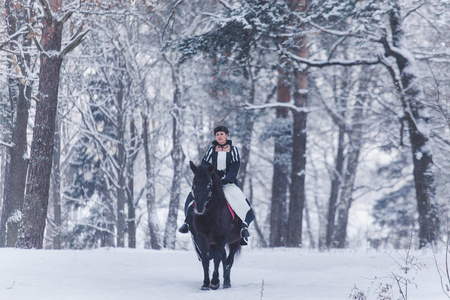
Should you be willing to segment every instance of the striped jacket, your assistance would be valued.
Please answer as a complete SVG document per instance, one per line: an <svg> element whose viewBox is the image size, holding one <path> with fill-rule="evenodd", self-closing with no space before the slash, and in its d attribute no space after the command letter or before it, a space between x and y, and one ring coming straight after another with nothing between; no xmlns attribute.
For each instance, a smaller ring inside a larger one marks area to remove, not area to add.
<svg viewBox="0 0 450 300"><path fill-rule="evenodd" d="M215 147L219 144L215 141L212 142L212 146L209 147L204 156L202 160L202 164L206 163L213 164L216 169L216 171L221 179L222 179L222 183L233 183L237 185L237 176L240 165L240 159L238 149L234 146L232 146L232 141L227 139L227 144L229 144L231 148L230 152L226 152L226 171L217 171L217 162L218 152L215 151Z"/></svg>

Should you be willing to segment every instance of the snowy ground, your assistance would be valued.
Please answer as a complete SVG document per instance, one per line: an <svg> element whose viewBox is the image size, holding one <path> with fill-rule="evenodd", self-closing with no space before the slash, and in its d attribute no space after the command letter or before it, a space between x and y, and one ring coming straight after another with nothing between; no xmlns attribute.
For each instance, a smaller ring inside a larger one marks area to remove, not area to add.
<svg viewBox="0 0 450 300"><path fill-rule="evenodd" d="M122 249L102 249L90 251L65 251L0 249L0 300L91 300L192 299L290 299L321 300L348 299L355 286L371 299L376 299L382 285L393 284L394 299L398 299L398 289L393 279L394 275L406 277L412 281L409 285L407 299L433 300L448 299L442 290L438 273L435 264L435 256L442 265L445 252L434 255L432 251L413 251L409 257L414 258L413 269L406 275L400 269L405 264L406 252L344 251L319 252L305 249L275 249L253 250L248 248L243 250L232 271L232 289L201 292L202 276L202 268L193 251L162 251Z"/></svg>

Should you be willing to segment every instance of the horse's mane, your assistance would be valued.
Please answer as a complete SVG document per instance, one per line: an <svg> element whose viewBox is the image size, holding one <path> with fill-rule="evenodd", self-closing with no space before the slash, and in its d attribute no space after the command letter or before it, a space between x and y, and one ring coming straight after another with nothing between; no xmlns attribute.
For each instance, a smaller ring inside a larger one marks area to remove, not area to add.
<svg viewBox="0 0 450 300"><path fill-rule="evenodd" d="M218 197L218 201L222 203L226 203L226 199L223 190L220 178L219 177L215 171L209 174L211 174L211 178L213 183L213 189L212 187L213 194L217 195ZM202 169L203 172L209 172L208 168L212 165L202 164L198 167L198 170Z"/></svg>

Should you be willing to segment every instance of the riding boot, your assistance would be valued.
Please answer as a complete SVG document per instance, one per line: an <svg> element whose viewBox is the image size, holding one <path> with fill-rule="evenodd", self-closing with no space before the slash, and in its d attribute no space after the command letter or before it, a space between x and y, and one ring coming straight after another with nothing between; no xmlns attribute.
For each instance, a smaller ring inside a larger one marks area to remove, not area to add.
<svg viewBox="0 0 450 300"><path fill-rule="evenodd" d="M183 224L179 229L178 231L181 233L188 233L189 231L192 227L192 207L189 207L187 210L186 216L185 220Z"/></svg>
<svg viewBox="0 0 450 300"><path fill-rule="evenodd" d="M247 246L248 244L248 238L241 238L240 243L241 246Z"/></svg>
<svg viewBox="0 0 450 300"><path fill-rule="evenodd" d="M189 224L188 224L185 222L179 229L178 231L181 233L188 233L189 231Z"/></svg>
<svg viewBox="0 0 450 300"><path fill-rule="evenodd" d="M248 225L244 223L243 223L240 234L241 236L241 238L248 238L250 235L248 228Z"/></svg>

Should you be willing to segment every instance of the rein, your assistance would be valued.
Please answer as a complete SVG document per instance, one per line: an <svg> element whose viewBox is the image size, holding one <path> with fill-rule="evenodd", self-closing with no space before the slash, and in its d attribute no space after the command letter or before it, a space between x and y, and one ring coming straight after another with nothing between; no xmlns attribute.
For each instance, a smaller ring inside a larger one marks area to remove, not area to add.
<svg viewBox="0 0 450 300"><path fill-rule="evenodd" d="M212 179L211 179L207 186L208 192L208 202L211 200L212 196L212 192L211 187L213 186L213 182ZM235 218L235 213L226 199L225 199L227 206L228 209L232 217L232 220L236 219ZM191 195L194 201L193 206L195 206L195 200L194 185L192 185L191 190Z"/></svg>
<svg viewBox="0 0 450 300"><path fill-rule="evenodd" d="M212 180L211 179L207 187L208 191L208 198L211 198L212 197L212 193L211 189L213 182L212 184ZM195 199L194 186L195 185L192 185L191 190L191 195L193 199Z"/></svg>

